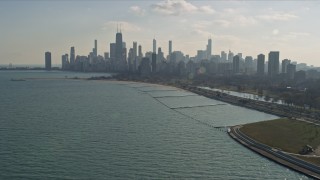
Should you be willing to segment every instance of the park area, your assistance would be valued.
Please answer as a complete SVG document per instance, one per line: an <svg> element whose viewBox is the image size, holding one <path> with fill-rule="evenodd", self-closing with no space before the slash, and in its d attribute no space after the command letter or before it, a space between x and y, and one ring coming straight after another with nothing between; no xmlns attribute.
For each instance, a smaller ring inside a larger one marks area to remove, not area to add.
<svg viewBox="0 0 320 180"><path fill-rule="evenodd" d="M303 121L284 118L273 120L248 124L244 125L240 130L245 134L255 140L259 142L288 153L293 153L293 155L299 158L310 162L320 166L320 126L315 124Z"/></svg>

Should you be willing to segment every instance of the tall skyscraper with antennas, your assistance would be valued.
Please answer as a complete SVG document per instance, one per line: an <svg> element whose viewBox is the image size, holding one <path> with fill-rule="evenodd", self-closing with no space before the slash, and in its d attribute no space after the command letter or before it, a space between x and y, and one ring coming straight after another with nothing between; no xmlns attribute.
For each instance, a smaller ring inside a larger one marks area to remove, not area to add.
<svg viewBox="0 0 320 180"><path fill-rule="evenodd" d="M120 26L120 30L118 26L117 29L116 37L115 48L115 53L114 66L114 70L117 71L122 71L122 72L127 70L126 50L126 49L124 41L123 43L121 28L121 24Z"/></svg>

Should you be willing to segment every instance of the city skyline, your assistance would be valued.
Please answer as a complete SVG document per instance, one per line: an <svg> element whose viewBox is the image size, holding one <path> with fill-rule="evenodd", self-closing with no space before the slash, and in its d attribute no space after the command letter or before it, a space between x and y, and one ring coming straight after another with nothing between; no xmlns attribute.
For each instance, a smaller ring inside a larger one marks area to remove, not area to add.
<svg viewBox="0 0 320 180"><path fill-rule="evenodd" d="M259 53L266 54L271 51L280 51L280 60L287 59L310 65L320 66L316 58L316 51L319 46L319 27L312 21L318 16L316 11L320 3L311 1L303 2L274 2L230 1L226 2L214 1L116 1L62 1L56 2L48 1L42 2L36 1L18 2L2 1L0 8L1 22L4 26L0 44L1 64L43 64L43 52L48 51L52 52L52 64L61 64L61 54L67 54L70 47L76 47L77 54L85 55L92 50L92 40L98 40L98 50L97 54L102 55L109 50L109 44L115 41L114 34L117 30L117 25L121 24L121 28L124 35L123 39L129 48L134 41L142 46L143 52L153 51L153 39L157 39L156 46L161 48L166 56L168 52L168 41L172 40L173 47L171 51L180 51L194 57L199 49L206 49L207 38L212 37L212 54L216 55L223 51L227 52L229 49L236 54L242 53L246 56L256 57Z"/></svg>

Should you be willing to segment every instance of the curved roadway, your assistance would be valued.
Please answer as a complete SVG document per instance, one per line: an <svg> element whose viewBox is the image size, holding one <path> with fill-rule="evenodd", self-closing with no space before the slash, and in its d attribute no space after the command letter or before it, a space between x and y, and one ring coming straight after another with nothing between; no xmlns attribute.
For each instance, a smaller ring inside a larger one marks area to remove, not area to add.
<svg viewBox="0 0 320 180"><path fill-rule="evenodd" d="M313 177L314 178L320 179L320 167L310 163L286 154L280 150L274 149L264 144L258 142L249 137L243 133L238 129L241 127L237 126L236 127L232 127L230 132L229 133L232 137L231 133L232 134L237 138L239 142L253 150L255 150L249 147L253 147L257 148L270 154L276 157L286 161L297 166L302 167L298 169L291 166L287 163L280 163L294 169L298 171ZM305 171L303 170L307 170L313 172L312 174ZM275 159L269 156L267 157L270 158L276 161Z"/></svg>

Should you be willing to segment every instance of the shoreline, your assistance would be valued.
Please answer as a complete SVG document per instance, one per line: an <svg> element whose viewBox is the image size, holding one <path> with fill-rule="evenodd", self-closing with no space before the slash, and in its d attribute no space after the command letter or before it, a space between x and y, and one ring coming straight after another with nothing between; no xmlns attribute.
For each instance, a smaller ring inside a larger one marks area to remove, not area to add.
<svg viewBox="0 0 320 180"><path fill-rule="evenodd" d="M277 163L281 165L289 168L293 170L304 174L308 176L316 179L320 179L320 167L284 153L280 150L272 148L266 145L259 143L245 135L240 131L241 126L237 125L239 126L236 126L230 127L230 131L228 131L229 136L240 144L244 146L250 150L256 153Z"/></svg>

